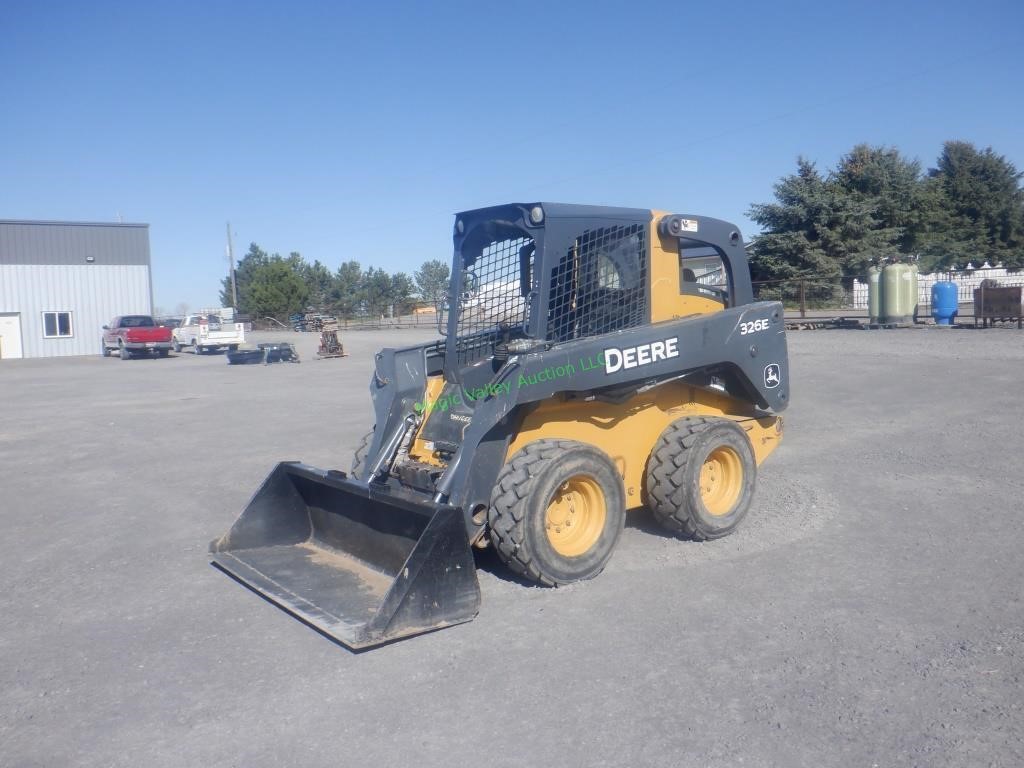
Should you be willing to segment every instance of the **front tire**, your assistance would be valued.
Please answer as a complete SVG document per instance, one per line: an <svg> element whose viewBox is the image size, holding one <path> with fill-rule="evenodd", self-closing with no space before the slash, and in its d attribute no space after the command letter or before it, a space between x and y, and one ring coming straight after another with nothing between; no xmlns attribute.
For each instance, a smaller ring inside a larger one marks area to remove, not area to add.
<svg viewBox="0 0 1024 768"><path fill-rule="evenodd" d="M611 557L625 523L625 503L622 482L615 466L606 454L590 445L562 439L542 439L529 444L515 454L502 470L492 494L488 515L490 538L502 560L516 573L528 579L550 586L557 586L595 577L602 571Z"/></svg>
<svg viewBox="0 0 1024 768"><path fill-rule="evenodd" d="M648 506L661 525L681 537L702 541L720 538L735 530L749 510L756 481L756 463L749 440L741 427L733 420L710 417L687 417L673 422L660 436L649 459L644 481Z"/></svg>

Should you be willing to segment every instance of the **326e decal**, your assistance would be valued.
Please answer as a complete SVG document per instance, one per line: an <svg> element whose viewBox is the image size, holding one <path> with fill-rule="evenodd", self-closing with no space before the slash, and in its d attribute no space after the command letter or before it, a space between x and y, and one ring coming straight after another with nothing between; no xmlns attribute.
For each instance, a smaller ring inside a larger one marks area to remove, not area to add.
<svg viewBox="0 0 1024 768"><path fill-rule="evenodd" d="M740 331L741 335L745 335L769 329L769 321L766 319L759 319L754 321L740 323Z"/></svg>

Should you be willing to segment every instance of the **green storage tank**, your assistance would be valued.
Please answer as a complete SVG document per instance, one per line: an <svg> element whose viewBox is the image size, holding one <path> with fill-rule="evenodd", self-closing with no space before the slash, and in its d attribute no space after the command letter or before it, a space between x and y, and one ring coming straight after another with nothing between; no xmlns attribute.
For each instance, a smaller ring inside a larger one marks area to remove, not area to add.
<svg viewBox="0 0 1024 768"><path fill-rule="evenodd" d="M918 311L919 296L918 291L918 267L914 264L909 264L901 279L901 286L903 290L902 308L904 309L907 317L906 322L916 322Z"/></svg>
<svg viewBox="0 0 1024 768"><path fill-rule="evenodd" d="M881 305L880 284L881 270L877 267L873 265L869 267L867 276L868 294L869 323L875 324L879 322Z"/></svg>
<svg viewBox="0 0 1024 768"><path fill-rule="evenodd" d="M910 282L909 268L906 264L898 263L890 263L883 268L881 278L881 322L888 324L900 324L908 322L913 310L908 311L907 304L909 300L909 289L903 285Z"/></svg>

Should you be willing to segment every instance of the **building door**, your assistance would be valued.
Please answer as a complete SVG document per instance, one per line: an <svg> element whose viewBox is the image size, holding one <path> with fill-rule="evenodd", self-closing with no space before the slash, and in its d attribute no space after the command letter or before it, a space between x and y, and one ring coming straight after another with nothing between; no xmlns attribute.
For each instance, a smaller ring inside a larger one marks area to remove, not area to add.
<svg viewBox="0 0 1024 768"><path fill-rule="evenodd" d="M16 313L0 313L0 359L7 359L22 358L20 314Z"/></svg>

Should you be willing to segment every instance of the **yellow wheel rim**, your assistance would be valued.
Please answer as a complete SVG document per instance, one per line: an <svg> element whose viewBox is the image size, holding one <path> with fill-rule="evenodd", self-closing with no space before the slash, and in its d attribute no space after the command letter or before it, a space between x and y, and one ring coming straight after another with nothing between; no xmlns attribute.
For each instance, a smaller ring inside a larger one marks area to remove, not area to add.
<svg viewBox="0 0 1024 768"><path fill-rule="evenodd" d="M699 484L702 502L708 513L714 516L722 516L731 512L741 496L743 484L743 468L741 459L738 453L730 447L722 446L712 451L705 460L701 468Z"/></svg>
<svg viewBox="0 0 1024 768"><path fill-rule="evenodd" d="M599 539L605 525L607 512L603 493L597 482L589 476L577 475L570 478L556 489L548 504L545 516L545 527L548 540L557 553L566 557L580 556L590 550Z"/></svg>

